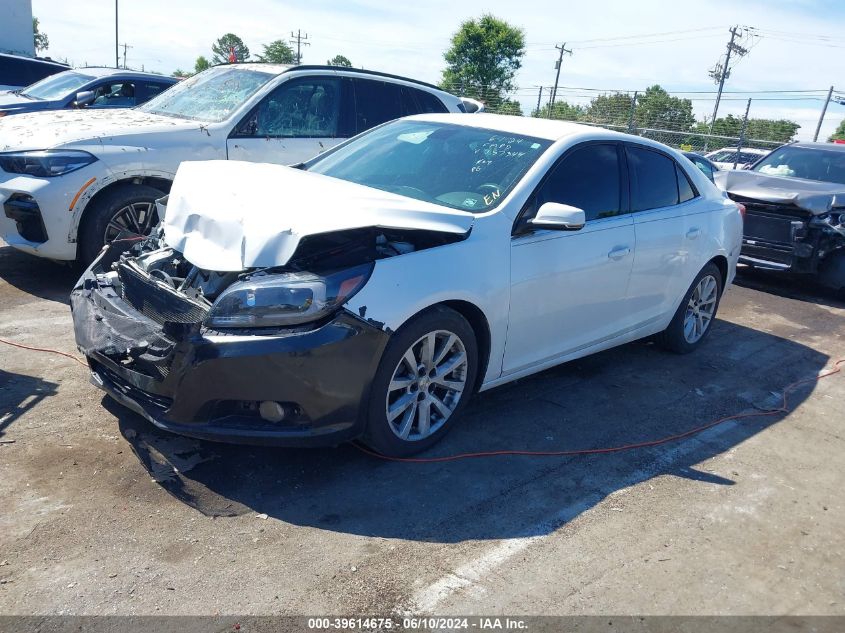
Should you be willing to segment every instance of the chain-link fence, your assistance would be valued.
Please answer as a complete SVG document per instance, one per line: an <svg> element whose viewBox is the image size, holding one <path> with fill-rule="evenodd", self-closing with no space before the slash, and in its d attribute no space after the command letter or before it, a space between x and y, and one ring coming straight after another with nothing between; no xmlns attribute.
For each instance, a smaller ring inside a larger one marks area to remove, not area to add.
<svg viewBox="0 0 845 633"><path fill-rule="evenodd" d="M556 92L551 87L522 88L501 96L460 85L444 87L453 93L476 98L484 103L488 112L523 115L570 121L616 130L652 139L682 150L707 153L726 148L760 150L769 151L794 140L800 125L786 115L771 117L772 107L781 97L784 101L805 100L821 111L828 91L824 89L797 92L786 90L780 98L772 94L758 95L766 104L764 117L755 117L753 98L727 95L723 97L720 112L735 110L737 101L743 105L744 115L722 114L715 120L700 113L702 103L709 112L716 100L716 93L670 93L655 85L641 92L604 91L590 88L561 88ZM529 101L528 94L538 95Z"/></svg>

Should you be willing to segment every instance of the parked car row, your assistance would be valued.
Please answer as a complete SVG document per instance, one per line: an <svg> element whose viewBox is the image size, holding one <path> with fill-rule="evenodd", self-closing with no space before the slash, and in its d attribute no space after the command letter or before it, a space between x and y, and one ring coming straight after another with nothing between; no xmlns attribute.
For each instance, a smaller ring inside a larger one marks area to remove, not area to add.
<svg viewBox="0 0 845 633"><path fill-rule="evenodd" d="M118 110L64 110L0 118L0 200L5 212L0 218L0 234L7 243L23 251L57 260L77 260L90 263L105 243L124 233L146 235L158 222L154 200L168 193L181 160L227 159L290 164L302 162L354 135L397 117L427 112L459 112L466 109L462 100L429 84L369 71L323 67L258 64L235 64L215 67L181 82L138 107ZM109 79L121 86L126 79Z"/></svg>
<svg viewBox="0 0 845 633"><path fill-rule="evenodd" d="M76 341L89 363L94 384L162 429L213 440L301 445L333 444L358 437L386 455L407 456L433 445L448 431L471 395L582 356L649 336L671 351L689 353L706 339L739 260L757 265L778 249L749 237L755 230L781 230L773 206L789 206L792 266L812 243L814 270L842 252L836 237L842 233L837 194L826 187L789 185L801 193L777 201L762 195L767 180L741 190L734 186L752 178L790 180L837 174L839 154L814 167L791 146L779 149L748 172L724 172L703 156L678 152L654 141L573 123L479 113L480 106L414 80L368 71L327 67L231 64L201 72L132 109L81 108L0 118L0 231L9 245L40 256L91 263L71 294Z"/></svg>

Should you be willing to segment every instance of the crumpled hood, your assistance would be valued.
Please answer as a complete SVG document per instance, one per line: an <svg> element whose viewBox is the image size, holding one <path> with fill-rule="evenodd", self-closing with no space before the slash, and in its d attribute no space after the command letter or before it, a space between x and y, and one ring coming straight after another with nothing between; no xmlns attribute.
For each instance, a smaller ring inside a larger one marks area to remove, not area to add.
<svg viewBox="0 0 845 633"><path fill-rule="evenodd" d="M134 109L92 110L82 109L27 113L0 118L0 151L30 150L49 149L75 142L146 133L199 128L199 122L151 114Z"/></svg>
<svg viewBox="0 0 845 633"><path fill-rule="evenodd" d="M717 186L733 195L775 204L791 205L805 210L815 215L827 214L833 208L845 206L845 185L789 177L764 174L758 172L741 170L743 171L718 171L714 176Z"/></svg>
<svg viewBox="0 0 845 633"><path fill-rule="evenodd" d="M278 165L232 161L181 162L169 196L163 223L165 242L183 254L186 259L199 268L221 272L285 265L305 236L368 227L428 230L456 234L467 234L475 220L471 214L325 176Z"/></svg>

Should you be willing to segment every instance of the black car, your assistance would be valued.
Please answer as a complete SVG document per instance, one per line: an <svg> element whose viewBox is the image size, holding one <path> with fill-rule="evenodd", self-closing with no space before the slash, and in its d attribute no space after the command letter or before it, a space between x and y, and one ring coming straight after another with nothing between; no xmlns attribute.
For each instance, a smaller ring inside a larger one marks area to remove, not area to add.
<svg viewBox="0 0 845 633"><path fill-rule="evenodd" d="M141 104L175 84L177 79L154 74L108 68L83 68L56 73L22 89L0 94L0 116L48 110L85 107L92 108L126 108Z"/></svg>
<svg viewBox="0 0 845 633"><path fill-rule="evenodd" d="M815 276L823 284L836 290L845 291L845 145L826 143L794 143L779 148L760 160L748 171L720 171L715 181L735 201L746 207L744 234L740 262L758 268Z"/></svg>
<svg viewBox="0 0 845 633"><path fill-rule="evenodd" d="M692 152L685 152L682 154L686 157L714 183L714 174L719 171L719 168L707 158L699 154Z"/></svg>

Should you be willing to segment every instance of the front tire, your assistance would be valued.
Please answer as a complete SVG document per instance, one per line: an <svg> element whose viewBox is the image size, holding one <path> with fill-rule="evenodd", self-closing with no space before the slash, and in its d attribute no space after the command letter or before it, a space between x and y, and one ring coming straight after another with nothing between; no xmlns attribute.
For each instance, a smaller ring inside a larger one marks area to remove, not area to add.
<svg viewBox="0 0 845 633"><path fill-rule="evenodd" d="M104 245L122 234L141 235L148 235L158 223L158 217L154 201L166 194L160 190L146 185L132 184L124 184L115 187L103 193L102 197L95 200L91 209L87 212L80 230L79 261L85 267L95 259ZM126 249L132 246L132 242L126 242Z"/></svg>
<svg viewBox="0 0 845 633"><path fill-rule="evenodd" d="M398 457L408 456L427 449L445 436L471 396L478 371L478 348L474 332L464 317L452 309L441 306L420 314L395 333L388 344L374 379L370 397L364 442L383 455Z"/></svg>
<svg viewBox="0 0 845 633"><path fill-rule="evenodd" d="M682 301L668 327L656 337L656 341L664 348L679 354L689 353L698 348L706 338L712 328L712 323L716 316L722 293L722 273L714 263L710 262L699 272Z"/></svg>

